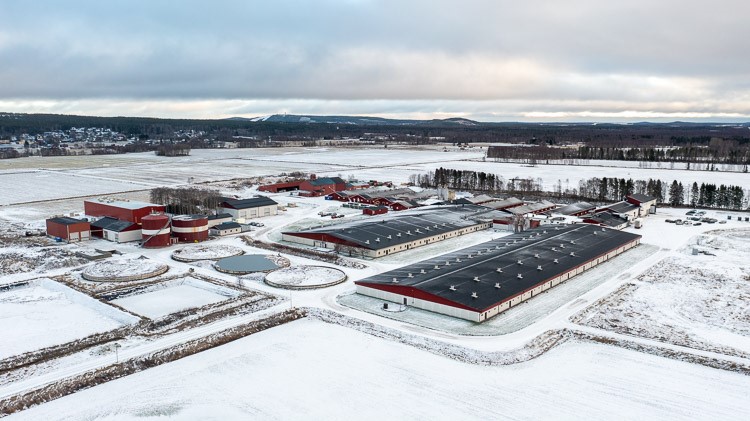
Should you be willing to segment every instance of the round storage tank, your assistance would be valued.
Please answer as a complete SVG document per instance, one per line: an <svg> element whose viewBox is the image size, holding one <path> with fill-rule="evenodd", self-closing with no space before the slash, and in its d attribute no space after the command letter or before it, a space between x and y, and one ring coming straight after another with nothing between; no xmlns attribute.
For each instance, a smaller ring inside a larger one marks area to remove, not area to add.
<svg viewBox="0 0 750 421"><path fill-rule="evenodd" d="M174 237L178 238L179 242L198 242L208 240L208 220L206 216L200 215L181 215L172 218L172 232Z"/></svg>
<svg viewBox="0 0 750 421"><path fill-rule="evenodd" d="M141 218L142 228L142 247L164 247L170 245L170 220L168 216L164 214L151 214Z"/></svg>

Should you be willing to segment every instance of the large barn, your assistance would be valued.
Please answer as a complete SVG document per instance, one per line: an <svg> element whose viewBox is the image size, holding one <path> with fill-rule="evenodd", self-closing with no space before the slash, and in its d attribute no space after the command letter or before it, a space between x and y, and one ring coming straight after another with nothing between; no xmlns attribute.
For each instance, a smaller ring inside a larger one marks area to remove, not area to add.
<svg viewBox="0 0 750 421"><path fill-rule="evenodd" d="M99 217L110 217L125 221L128 221L137 224L141 224L142 218L155 212L165 212L165 206L156 204L135 201L119 200L107 200L101 199L93 201L86 200L84 203L85 214L90 216Z"/></svg>
<svg viewBox="0 0 750 421"><path fill-rule="evenodd" d="M641 239L640 235L590 225L577 225L540 228L504 237L377 275L355 282L358 293L385 300L476 322L482 322L510 308L638 245Z"/></svg>
<svg viewBox="0 0 750 421"><path fill-rule="evenodd" d="M282 240L318 247L342 251L347 250L366 257L380 257L477 231L490 228L492 224L491 219L475 219L475 215L483 215L488 209L473 205L456 205L454 206L443 206L400 214L385 216L376 220L371 219L344 223L331 226L300 231L282 233Z"/></svg>
<svg viewBox="0 0 750 421"><path fill-rule="evenodd" d="M262 217L267 216L273 216L278 214L278 203L270 198L262 196L243 199L237 199L223 198L217 210L218 213L225 213L230 214L233 219L245 219Z"/></svg>

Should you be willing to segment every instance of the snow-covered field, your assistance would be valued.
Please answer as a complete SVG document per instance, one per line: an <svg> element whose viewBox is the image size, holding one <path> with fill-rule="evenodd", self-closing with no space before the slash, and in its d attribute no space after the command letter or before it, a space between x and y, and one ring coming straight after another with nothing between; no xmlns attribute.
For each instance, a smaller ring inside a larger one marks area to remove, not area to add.
<svg viewBox="0 0 750 421"><path fill-rule="evenodd" d="M695 348L729 354L750 356L750 269L747 265L750 254L750 229L736 229L728 231L715 231L696 236L676 253L654 266L640 277L636 283L627 285L586 310L574 320L584 325ZM693 249L711 254L692 255Z"/></svg>
<svg viewBox="0 0 750 421"><path fill-rule="evenodd" d="M3 335L0 345L0 359L43 348L64 343L96 333L109 330L138 321L137 317L127 314L49 279L40 279L31 282L27 285L0 292L0 331Z"/></svg>
<svg viewBox="0 0 750 421"><path fill-rule="evenodd" d="M152 186L146 184L131 182L127 179L121 180L112 180L93 177L85 177L70 173L62 173L54 171L27 171L14 173L0 173L0 183L3 187L0 196L0 205L57 199L70 197L121 192L150 188Z"/></svg>
<svg viewBox="0 0 750 421"><path fill-rule="evenodd" d="M398 343L375 338L359 332L313 320L302 320L274 328L205 352L95 387L14 415L8 419L29 420L69 420L92 419L144 420L201 419L325 419L330 420L373 419L686 419L738 419L750 411L750 377L604 345L571 342L560 346L532 361L508 367L474 366L420 351Z"/></svg>
<svg viewBox="0 0 750 421"><path fill-rule="evenodd" d="M185 309L201 307L205 305L223 301L239 295L239 292L208 283L198 279L189 277L178 282L170 282L164 285L158 285L142 292L113 300L112 302L136 314L153 319L159 318Z"/></svg>

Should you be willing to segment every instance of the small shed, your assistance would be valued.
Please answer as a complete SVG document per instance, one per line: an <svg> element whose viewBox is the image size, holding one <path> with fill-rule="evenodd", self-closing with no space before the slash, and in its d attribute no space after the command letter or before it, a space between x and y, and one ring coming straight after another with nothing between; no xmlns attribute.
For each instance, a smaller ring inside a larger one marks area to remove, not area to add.
<svg viewBox="0 0 750 421"><path fill-rule="evenodd" d="M47 235L58 238L68 242L75 242L89 240L91 233L91 227L88 221L67 217L55 217L46 220Z"/></svg>
<svg viewBox="0 0 750 421"><path fill-rule="evenodd" d="M211 228L210 231L211 235L215 235L222 236L241 233L242 231L242 227L239 223L233 222L226 222L217 225Z"/></svg>
<svg viewBox="0 0 750 421"><path fill-rule="evenodd" d="M379 215L384 214L388 212L388 207L384 206L375 206L373 207L368 207L363 209L363 214L372 216L375 215Z"/></svg>
<svg viewBox="0 0 750 421"><path fill-rule="evenodd" d="M91 236L119 243L138 241L142 240L142 233L141 226L133 222L124 220L120 220L110 217L105 217L96 221L91 224Z"/></svg>
<svg viewBox="0 0 750 421"><path fill-rule="evenodd" d="M231 214L227 213L218 213L220 214L210 215L207 217L208 221L208 225L209 229L217 225L228 222L232 222L233 219Z"/></svg>

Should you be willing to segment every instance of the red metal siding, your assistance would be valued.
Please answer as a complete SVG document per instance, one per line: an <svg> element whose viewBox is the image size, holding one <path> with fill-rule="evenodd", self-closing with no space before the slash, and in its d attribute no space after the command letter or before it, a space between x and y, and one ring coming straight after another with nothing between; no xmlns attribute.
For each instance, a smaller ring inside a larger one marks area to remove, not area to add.
<svg viewBox="0 0 750 421"><path fill-rule="evenodd" d="M84 222L69 225L61 224L56 223L50 220L46 221L47 234L54 237L58 237L69 241L69 233L81 232L90 231L90 223Z"/></svg>
<svg viewBox="0 0 750 421"><path fill-rule="evenodd" d="M384 291L402 295L414 298L432 302L439 304L466 310L476 312L476 310L447 299L419 290L409 286L403 286L395 284L391 285L379 284L374 284L363 282L355 282L355 284L364 286L370 288Z"/></svg>

